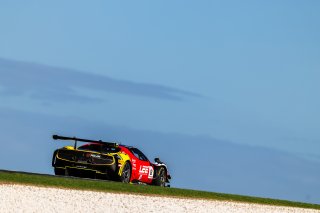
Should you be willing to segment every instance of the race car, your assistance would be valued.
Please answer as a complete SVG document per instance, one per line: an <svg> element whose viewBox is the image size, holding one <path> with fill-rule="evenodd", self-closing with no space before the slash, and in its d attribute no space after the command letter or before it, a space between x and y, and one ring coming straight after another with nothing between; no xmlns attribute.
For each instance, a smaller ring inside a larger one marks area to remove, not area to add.
<svg viewBox="0 0 320 213"><path fill-rule="evenodd" d="M75 176L80 177L94 178L120 181L126 183L132 183L152 185L166 187L170 187L169 182L171 178L166 164L160 161L160 159L156 157L154 163L150 162L146 156L137 148L131 146L121 145L117 143L84 139L73 137L66 137L57 135L53 135L53 140L74 140L74 146L65 146L54 151L52 161L55 175ZM78 147L76 142L85 142L86 144Z"/></svg>

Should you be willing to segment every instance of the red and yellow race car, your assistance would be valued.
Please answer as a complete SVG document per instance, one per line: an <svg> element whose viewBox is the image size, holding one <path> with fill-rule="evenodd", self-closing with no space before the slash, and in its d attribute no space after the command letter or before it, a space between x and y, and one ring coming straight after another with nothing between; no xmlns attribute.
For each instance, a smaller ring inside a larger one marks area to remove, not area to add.
<svg viewBox="0 0 320 213"><path fill-rule="evenodd" d="M158 186L169 187L169 181L171 177L168 171L167 165L156 158L154 163L150 162L146 156L137 148L129 146L108 142L84 139L73 137L68 137L53 135L53 140L74 140L74 146L65 146L54 151L52 163L56 175L60 175L95 178L120 181L126 183L132 183L154 185ZM78 147L77 142L86 142L86 144Z"/></svg>

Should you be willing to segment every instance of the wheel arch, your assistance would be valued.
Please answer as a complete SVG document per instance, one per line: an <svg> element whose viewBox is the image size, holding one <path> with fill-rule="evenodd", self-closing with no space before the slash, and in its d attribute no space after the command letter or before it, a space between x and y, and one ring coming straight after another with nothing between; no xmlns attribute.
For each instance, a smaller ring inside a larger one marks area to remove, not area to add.
<svg viewBox="0 0 320 213"><path fill-rule="evenodd" d="M132 165L130 159L125 160L122 164L122 165L119 170L118 173L118 174L120 177L126 164L127 163L128 163L131 169L131 177L133 172L132 169Z"/></svg>

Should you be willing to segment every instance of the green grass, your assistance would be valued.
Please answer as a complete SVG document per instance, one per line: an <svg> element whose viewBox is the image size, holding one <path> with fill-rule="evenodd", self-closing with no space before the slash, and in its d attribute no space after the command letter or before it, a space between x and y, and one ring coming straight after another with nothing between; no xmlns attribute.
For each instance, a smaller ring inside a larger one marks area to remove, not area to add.
<svg viewBox="0 0 320 213"><path fill-rule="evenodd" d="M251 203L281 206L296 207L316 209L320 209L320 205L288 201L254 197L219 193L183 189L173 188L164 188L152 186L138 185L126 184L115 182L71 178L57 177L33 174L17 173L5 171L0 171L0 183L11 183L33 185L38 186L53 187L83 190L89 190L105 192L130 193L138 194L176 197L183 198L206 199L226 201L233 201Z"/></svg>

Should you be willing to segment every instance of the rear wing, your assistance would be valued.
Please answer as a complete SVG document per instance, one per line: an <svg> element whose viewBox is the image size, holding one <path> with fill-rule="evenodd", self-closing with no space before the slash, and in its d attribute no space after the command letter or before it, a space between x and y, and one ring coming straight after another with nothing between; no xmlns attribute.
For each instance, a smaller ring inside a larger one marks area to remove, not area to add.
<svg viewBox="0 0 320 213"><path fill-rule="evenodd" d="M120 145L117 143L111 142L107 142L100 140L94 140L84 139L73 137L68 137L56 135L54 135L51 137L55 140L73 140L75 142L74 146L75 150L77 146L77 142L81 142L94 143L101 144L105 145L109 147L117 147Z"/></svg>

